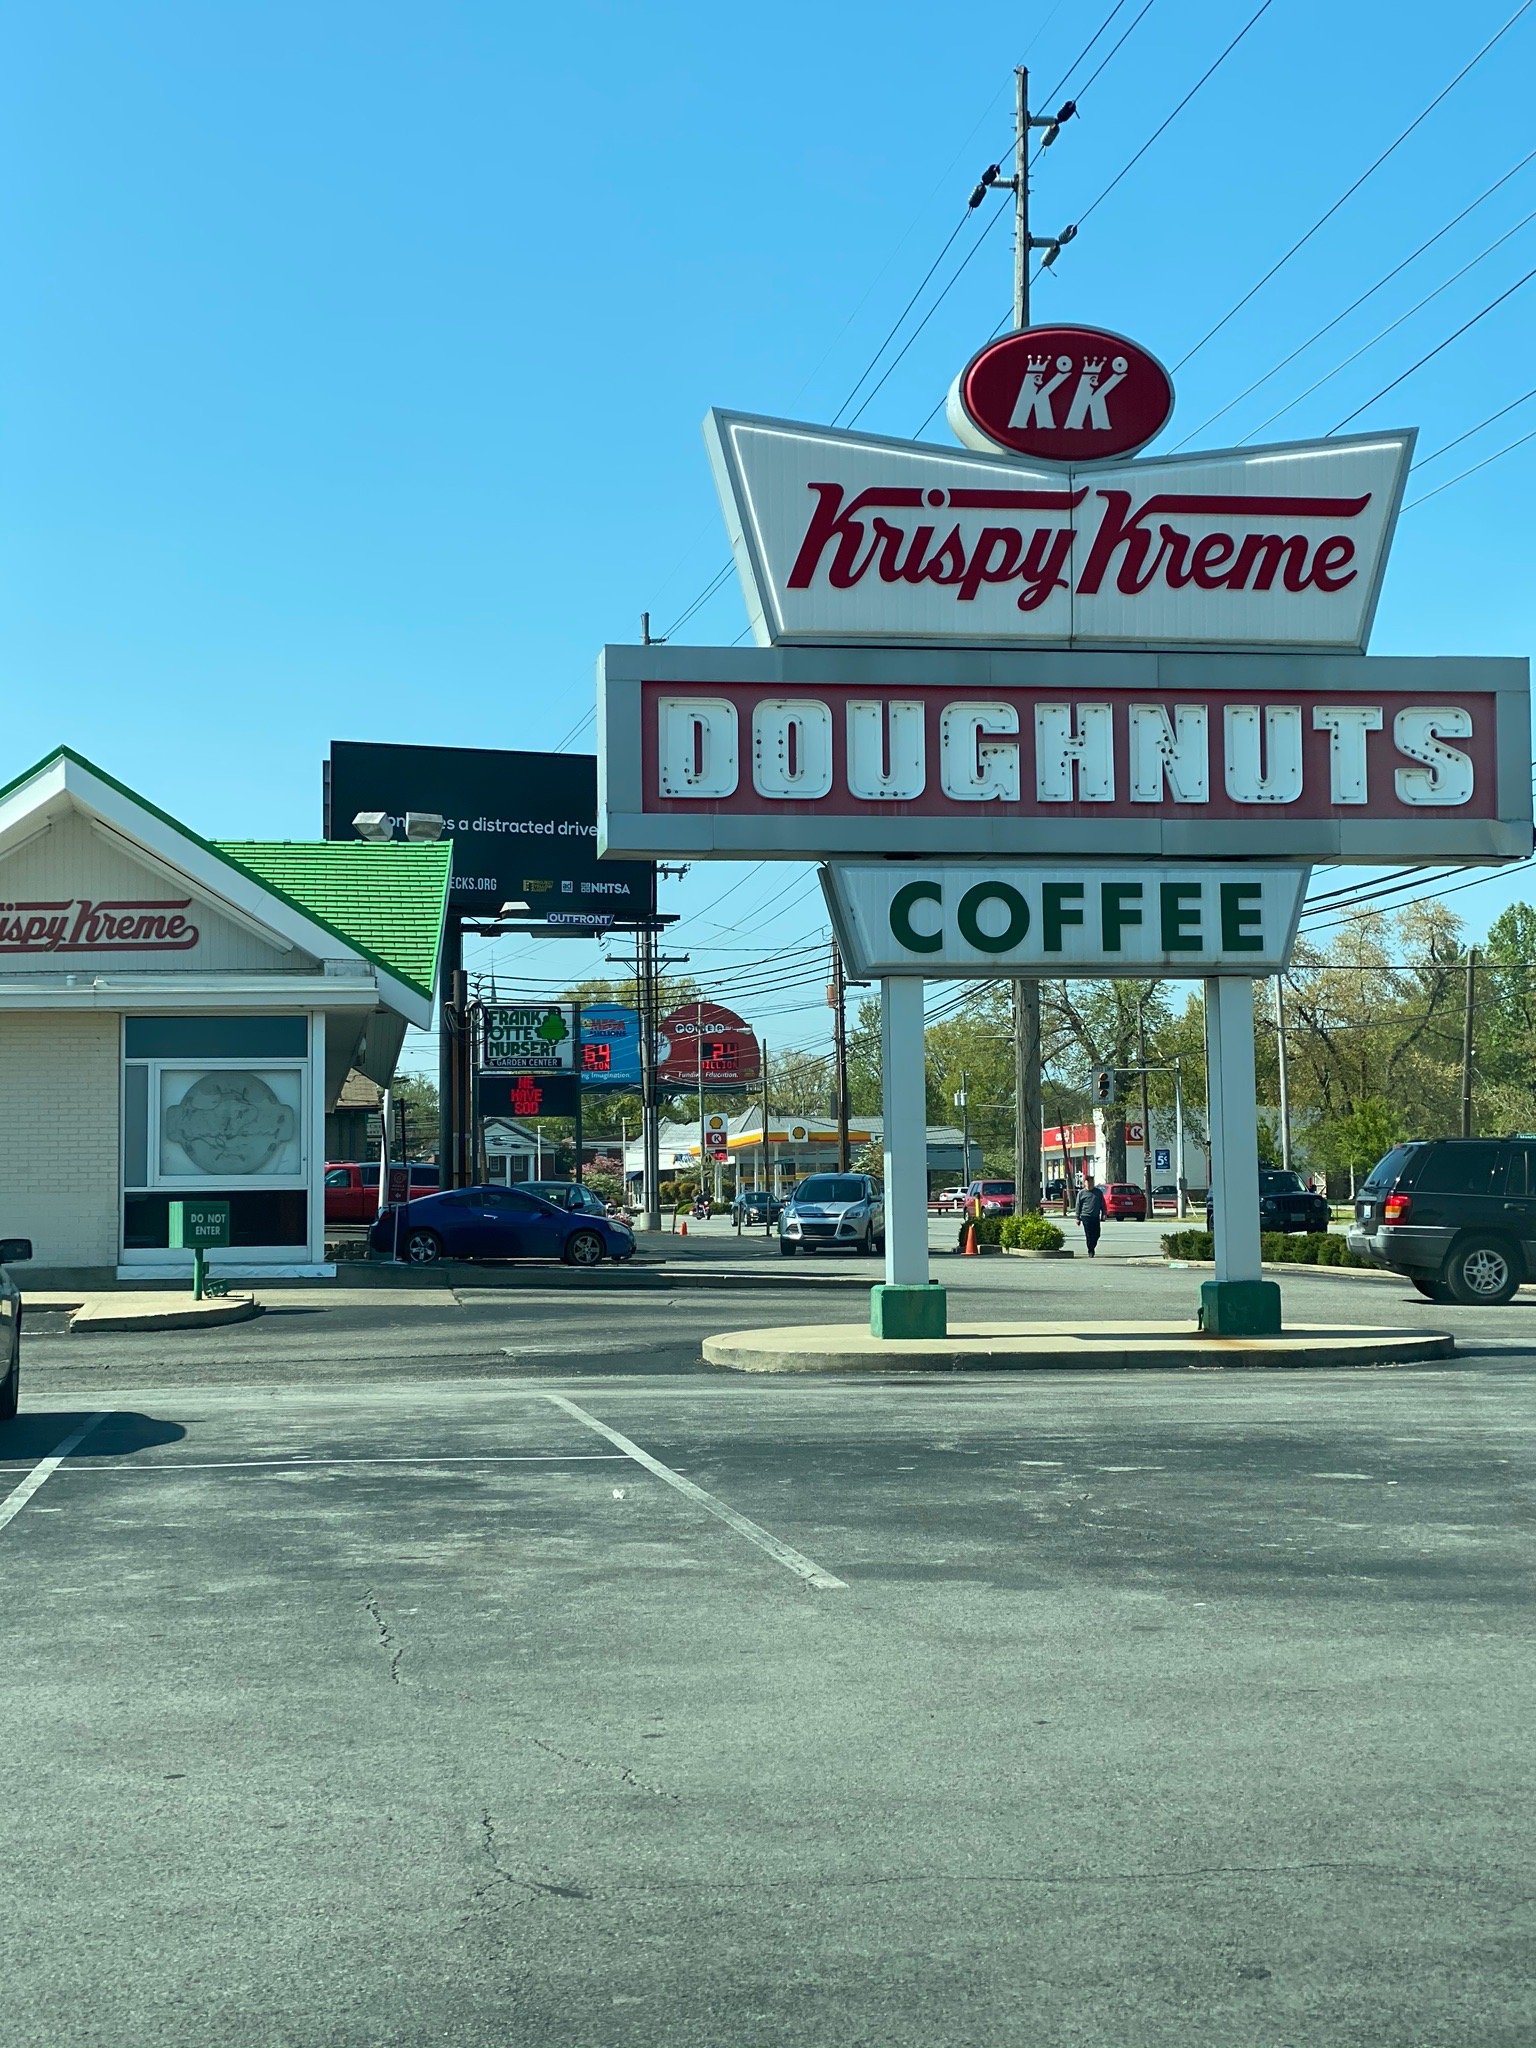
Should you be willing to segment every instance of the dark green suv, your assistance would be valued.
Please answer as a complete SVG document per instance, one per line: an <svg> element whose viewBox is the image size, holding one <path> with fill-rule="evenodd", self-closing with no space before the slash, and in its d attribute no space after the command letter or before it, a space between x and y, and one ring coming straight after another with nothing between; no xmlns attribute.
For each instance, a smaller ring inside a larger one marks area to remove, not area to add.
<svg viewBox="0 0 1536 2048"><path fill-rule="evenodd" d="M1358 1189L1347 1240L1350 1249L1379 1266L1402 1272L1422 1295L1437 1302L1492 1305L1509 1302L1522 1282L1536 1276L1536 1134L1496 1139L1446 1139L1407 1141L1386 1154Z"/></svg>

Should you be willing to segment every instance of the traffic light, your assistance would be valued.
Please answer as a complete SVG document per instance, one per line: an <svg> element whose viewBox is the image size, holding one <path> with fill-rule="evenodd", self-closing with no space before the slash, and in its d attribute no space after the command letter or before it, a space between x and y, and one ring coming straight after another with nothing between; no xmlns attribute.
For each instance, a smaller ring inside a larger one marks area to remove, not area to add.
<svg viewBox="0 0 1536 2048"><path fill-rule="evenodd" d="M1114 1105L1117 1094L1117 1075L1115 1071L1106 1069L1097 1071L1095 1078L1095 1101L1100 1106Z"/></svg>

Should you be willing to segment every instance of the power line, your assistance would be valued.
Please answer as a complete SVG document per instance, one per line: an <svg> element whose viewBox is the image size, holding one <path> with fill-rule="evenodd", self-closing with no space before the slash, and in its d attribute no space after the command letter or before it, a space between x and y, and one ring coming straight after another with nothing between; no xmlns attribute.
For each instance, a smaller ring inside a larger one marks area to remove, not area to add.
<svg viewBox="0 0 1536 2048"><path fill-rule="evenodd" d="M1255 26L1272 4L1274 0L1263 0L1244 25L1170 113L1080 216L1077 224L1079 229L1149 150ZM1526 5L1536 4L1536 0L1525 0Z"/></svg>
<svg viewBox="0 0 1536 2048"><path fill-rule="evenodd" d="M1508 413L1536 397L1536 385L1522 394L1428 454L1416 459L1412 467L1412 471L1418 471Z"/></svg>
<svg viewBox="0 0 1536 2048"><path fill-rule="evenodd" d="M1335 434L1450 346L1536 277L1536 267L1533 267L1414 363L1329 429L1329 434Z"/></svg>
<svg viewBox="0 0 1536 2048"><path fill-rule="evenodd" d="M1403 510L1412 509L1500 459L1506 454L1536 437L1536 428L1511 441L1462 472L1410 502Z"/></svg>
<svg viewBox="0 0 1536 2048"><path fill-rule="evenodd" d="M1429 117L1536 2L1523 0L1516 10L1474 56L1324 213L1311 225L1271 267L1174 365L1175 372L1182 369L1265 287Z"/></svg>
<svg viewBox="0 0 1536 2048"><path fill-rule="evenodd" d="M1241 437L1240 445L1251 441L1373 348L1440 295L1462 279L1506 242L1536 219L1535 209L1487 245L1458 270L1445 279L1280 408Z"/></svg>
<svg viewBox="0 0 1536 2048"><path fill-rule="evenodd" d="M1315 331L1235 397L1207 417L1174 445L1173 453L1185 446L1287 367L1325 335L1347 318L1457 226L1490 197L1536 158L1534 149L1376 281L1339 313Z"/></svg>

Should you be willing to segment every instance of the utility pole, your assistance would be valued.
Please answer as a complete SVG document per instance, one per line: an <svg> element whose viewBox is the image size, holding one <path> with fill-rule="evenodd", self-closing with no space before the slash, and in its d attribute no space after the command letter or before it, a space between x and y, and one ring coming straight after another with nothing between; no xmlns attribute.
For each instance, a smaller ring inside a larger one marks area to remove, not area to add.
<svg viewBox="0 0 1536 2048"><path fill-rule="evenodd" d="M1475 1000L1475 975L1478 949L1472 947L1467 954L1462 1052L1461 1136L1469 1139L1473 1134L1473 1055Z"/></svg>
<svg viewBox="0 0 1536 2048"><path fill-rule="evenodd" d="M832 979L826 998L833 1012L836 1115L837 1133L837 1164L839 1172L847 1172L850 1166L849 1103L846 1019L846 983L844 966L839 945L834 937L831 957Z"/></svg>
<svg viewBox="0 0 1536 2048"><path fill-rule="evenodd" d="M1015 1088L1015 1159L1016 1203L1021 1213L1040 1209L1042 1198L1040 1147L1043 1102L1039 982L1031 977L1014 983ZM1037 242L1029 230L1029 149L1032 129L1046 129L1042 148L1054 141L1061 121L1070 118L1076 107L1070 101L1054 119L1031 116L1028 103L1029 73L1022 65L1015 71L1015 174L1012 180L994 180L1012 187L1015 201L1013 324L1020 331L1030 324L1030 259L1036 247L1047 250L1046 263L1053 262L1062 244L1076 229L1069 230L1060 238Z"/></svg>
<svg viewBox="0 0 1536 2048"><path fill-rule="evenodd" d="M1140 1089L1143 1145L1143 1181L1148 1221L1155 1215L1153 1190L1154 1186L1153 1165L1154 1156L1150 1116L1149 1083L1145 1029L1145 994L1138 1006L1138 1057L1140 1065Z"/></svg>
<svg viewBox="0 0 1536 2048"><path fill-rule="evenodd" d="M971 1153L968 1099L968 1080L967 1075L963 1069L960 1074L960 1089L954 1096L954 1105L960 1107L962 1112L962 1166L961 1179L963 1184L968 1184L972 1177L970 1158Z"/></svg>
<svg viewBox="0 0 1536 2048"><path fill-rule="evenodd" d="M1273 979L1277 1044L1281 1160L1281 1167L1289 1171L1292 1157L1290 1105L1288 1075L1288 1061L1283 993L1283 976L1278 974Z"/></svg>

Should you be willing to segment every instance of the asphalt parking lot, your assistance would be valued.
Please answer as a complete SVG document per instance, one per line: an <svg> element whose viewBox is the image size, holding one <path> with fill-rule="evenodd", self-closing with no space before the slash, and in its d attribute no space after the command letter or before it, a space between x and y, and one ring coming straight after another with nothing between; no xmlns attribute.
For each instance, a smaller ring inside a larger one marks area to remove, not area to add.
<svg viewBox="0 0 1536 2048"><path fill-rule="evenodd" d="M552 1289L289 1308L197 1337L41 1338L29 1348L22 1417L0 1437L0 1664L8 1820L0 1849L7 1950L0 2042L108 2048L526 2043L548 2048L881 2044L1517 2044L1534 2036L1531 1850L1532 1307L1450 1312L1462 1351L1443 1367L1373 1372L748 1381L699 1366L704 1330L806 1314L804 1294L575 1300ZM978 1302L1107 1316L1192 1298L1196 1275L1158 1269L968 1262L944 1273ZM1298 1313L1429 1324L1448 1316L1393 1285L1311 1275L1285 1284Z"/></svg>

